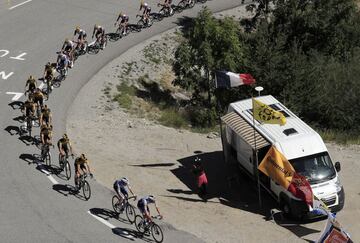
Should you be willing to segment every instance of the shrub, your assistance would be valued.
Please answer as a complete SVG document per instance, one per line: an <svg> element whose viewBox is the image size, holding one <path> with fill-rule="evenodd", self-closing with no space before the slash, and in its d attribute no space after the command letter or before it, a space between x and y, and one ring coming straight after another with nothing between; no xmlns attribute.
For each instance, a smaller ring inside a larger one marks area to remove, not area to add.
<svg viewBox="0 0 360 243"><path fill-rule="evenodd" d="M185 119L183 114L174 109L166 109L162 111L161 116L159 119L159 121L162 125L171 127L180 128L184 127L187 125L187 121Z"/></svg>

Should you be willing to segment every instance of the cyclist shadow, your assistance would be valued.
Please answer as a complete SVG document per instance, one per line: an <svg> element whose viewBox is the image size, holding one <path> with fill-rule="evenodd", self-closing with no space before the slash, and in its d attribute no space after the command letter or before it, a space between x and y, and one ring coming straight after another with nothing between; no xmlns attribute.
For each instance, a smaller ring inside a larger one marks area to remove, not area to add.
<svg viewBox="0 0 360 243"><path fill-rule="evenodd" d="M38 161L37 157L33 154L22 154L18 157L28 163L30 166L30 164L34 164L38 163Z"/></svg>
<svg viewBox="0 0 360 243"><path fill-rule="evenodd" d="M131 223L126 219L121 218L119 214L112 210L103 208L94 208L90 209L90 212L95 215L105 220L114 219L115 219L125 224L127 224L131 225ZM121 213L124 215L126 216L125 213Z"/></svg>
<svg viewBox="0 0 360 243"><path fill-rule="evenodd" d="M25 116L23 115L19 115L21 116L18 116L14 118L13 119L13 120L18 122L23 123L25 122Z"/></svg>
<svg viewBox="0 0 360 243"><path fill-rule="evenodd" d="M22 106L23 108L24 102L20 101L15 101L13 102L12 102L8 104L13 110L20 109Z"/></svg>
<svg viewBox="0 0 360 243"><path fill-rule="evenodd" d="M146 242L152 242L152 240L150 239L145 238L144 235L139 232L135 230L126 228L116 227L117 228L113 228L112 231L113 233L126 239L134 241L135 239L133 238L141 239L145 241Z"/></svg>
<svg viewBox="0 0 360 243"><path fill-rule="evenodd" d="M21 135L21 127L15 126L9 126L4 129L4 130L8 132L11 136L16 135Z"/></svg>
<svg viewBox="0 0 360 243"><path fill-rule="evenodd" d="M71 195L69 196L74 196L80 199L85 200L85 199L80 196L78 191L73 185L65 184L66 185L60 184L56 184L52 186L52 189L65 196Z"/></svg>

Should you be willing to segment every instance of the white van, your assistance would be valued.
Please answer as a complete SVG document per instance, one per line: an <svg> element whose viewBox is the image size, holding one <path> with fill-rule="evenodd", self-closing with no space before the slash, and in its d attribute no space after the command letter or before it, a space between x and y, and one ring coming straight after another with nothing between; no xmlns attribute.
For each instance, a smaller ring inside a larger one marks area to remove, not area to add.
<svg viewBox="0 0 360 243"><path fill-rule="evenodd" d="M229 163L237 163L241 169L247 173L252 179L256 180L259 173L261 186L273 196L278 202L285 214L297 217L312 216L309 212L308 208L304 202L296 198L292 194L276 183L257 169L256 160L256 151L258 158L258 163L260 163L272 144L287 158L294 168L296 172L306 177L310 184L315 195L319 198L334 212L340 211L343 207L345 198L344 191L337 174L340 170L340 163L336 162L334 166L326 147L321 137L315 131L272 96L264 96L256 97L256 99L283 113L287 121L284 126L269 124L262 124L253 119L252 112L252 99L247 99L236 102L230 104L226 115L221 118L225 124L222 134L222 138L225 161Z"/></svg>

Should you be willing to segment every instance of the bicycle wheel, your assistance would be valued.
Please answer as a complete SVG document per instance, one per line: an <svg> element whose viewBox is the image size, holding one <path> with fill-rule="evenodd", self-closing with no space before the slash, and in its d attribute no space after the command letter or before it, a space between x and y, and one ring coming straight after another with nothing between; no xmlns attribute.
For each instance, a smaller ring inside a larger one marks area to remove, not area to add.
<svg viewBox="0 0 360 243"><path fill-rule="evenodd" d="M143 19L141 19L137 22L137 26L142 27L140 28L145 28L146 27L144 22Z"/></svg>
<svg viewBox="0 0 360 243"><path fill-rule="evenodd" d="M179 3L175 9L174 7L174 11L179 12L177 13L181 13L186 7L186 5L185 0L180 2Z"/></svg>
<svg viewBox="0 0 360 243"><path fill-rule="evenodd" d="M64 168L65 175L67 180L69 180L71 177L71 169L70 165L68 161L66 161Z"/></svg>
<svg viewBox="0 0 360 243"><path fill-rule="evenodd" d="M128 220L131 224L135 222L135 216L136 216L134 207L128 203L127 202L126 209L126 215L128 219Z"/></svg>
<svg viewBox="0 0 360 243"><path fill-rule="evenodd" d="M45 156L45 164L49 166L51 165L51 155L50 151L47 151L47 152Z"/></svg>
<svg viewBox="0 0 360 243"><path fill-rule="evenodd" d="M87 200L89 200L89 199L91 195L91 189L89 184L86 180L83 182L83 186L82 186L84 198Z"/></svg>
<svg viewBox="0 0 360 243"><path fill-rule="evenodd" d="M112 204L113 208L116 213L120 214L121 208L119 201L119 199L115 194L112 199Z"/></svg>
<svg viewBox="0 0 360 243"><path fill-rule="evenodd" d="M153 238L157 243L161 243L163 240L163 233L161 229L157 224L153 223L151 227L151 233Z"/></svg>
<svg viewBox="0 0 360 243"><path fill-rule="evenodd" d="M135 224L136 228L139 232L143 234L145 232L144 223L143 217L139 215L138 214L135 218Z"/></svg>

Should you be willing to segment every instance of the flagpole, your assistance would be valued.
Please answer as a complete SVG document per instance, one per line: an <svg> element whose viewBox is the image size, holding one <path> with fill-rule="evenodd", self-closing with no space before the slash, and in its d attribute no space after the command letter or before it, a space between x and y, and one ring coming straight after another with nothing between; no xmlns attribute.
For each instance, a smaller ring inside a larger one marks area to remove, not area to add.
<svg viewBox="0 0 360 243"><path fill-rule="evenodd" d="M256 165L257 183L258 194L259 202L259 207L262 208L261 190L260 183L260 177L259 179L260 174L258 168L259 164L258 159L258 154L256 138L255 122L254 113L254 105L253 108L253 120L254 138L255 156ZM264 87L259 86L255 87L255 90L258 91L258 96L260 96L260 92L264 89L262 88Z"/></svg>

